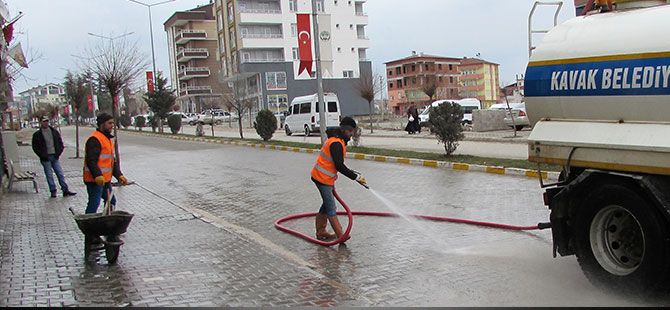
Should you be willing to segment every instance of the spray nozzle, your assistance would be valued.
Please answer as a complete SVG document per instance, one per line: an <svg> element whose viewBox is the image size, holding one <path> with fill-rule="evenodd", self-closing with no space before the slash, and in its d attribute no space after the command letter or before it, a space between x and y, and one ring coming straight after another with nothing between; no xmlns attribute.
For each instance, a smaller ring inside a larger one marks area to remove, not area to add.
<svg viewBox="0 0 670 310"><path fill-rule="evenodd" d="M370 188L368 184L367 184L365 179L360 179L362 180L358 181L359 184L369 190Z"/></svg>

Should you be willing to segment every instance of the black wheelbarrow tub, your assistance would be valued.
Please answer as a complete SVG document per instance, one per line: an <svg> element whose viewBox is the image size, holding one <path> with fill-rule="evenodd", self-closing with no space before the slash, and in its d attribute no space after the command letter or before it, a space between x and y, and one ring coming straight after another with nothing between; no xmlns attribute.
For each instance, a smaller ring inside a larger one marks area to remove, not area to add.
<svg viewBox="0 0 670 310"><path fill-rule="evenodd" d="M120 235L125 233L134 215L124 211L114 211L109 215L103 215L102 213L88 214L81 214L73 216L79 228L84 235L99 236L105 236Z"/></svg>

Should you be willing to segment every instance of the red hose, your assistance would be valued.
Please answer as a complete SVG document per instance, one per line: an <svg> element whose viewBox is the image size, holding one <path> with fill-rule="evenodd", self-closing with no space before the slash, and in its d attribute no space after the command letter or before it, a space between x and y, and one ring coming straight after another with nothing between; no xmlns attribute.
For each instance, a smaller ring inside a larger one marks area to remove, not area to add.
<svg viewBox="0 0 670 310"><path fill-rule="evenodd" d="M282 223L291 220L309 217L314 217L318 213L307 213L288 216L277 220L274 224L276 229L292 234L314 243L325 246L330 246L339 244L346 240L351 231L353 223L353 215L368 216L399 217L401 215L394 213L362 211L351 211L347 205L340 197L333 188L333 193L335 197L340 203L346 211L337 212L338 215L347 215L349 219L349 224L344 234L335 241L327 242L319 240L310 236L288 228L280 224ZM487 222L469 220L445 217L418 215L408 215L405 216L436 221L457 223L511 230L524 231L540 229L540 225L528 226L518 226Z"/></svg>

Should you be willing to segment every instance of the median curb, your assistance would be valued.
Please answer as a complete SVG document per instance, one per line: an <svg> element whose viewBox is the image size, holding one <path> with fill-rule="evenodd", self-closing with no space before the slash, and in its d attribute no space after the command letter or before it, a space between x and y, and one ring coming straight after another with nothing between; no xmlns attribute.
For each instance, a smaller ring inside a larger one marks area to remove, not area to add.
<svg viewBox="0 0 670 310"><path fill-rule="evenodd" d="M392 163L430 167L433 168L443 168L462 171L471 171L502 175L509 175L526 177L531 178L539 178L539 171L519 168L510 168L491 166L450 162L397 157L374 155L348 152L345 157L353 159ZM158 134L150 132L124 131L128 133L179 140L238 146L258 148L312 154L318 154L319 149L313 149L257 143L229 140L222 138L217 139L205 137L175 136L162 134ZM542 172L543 179L557 181L559 176L560 172Z"/></svg>

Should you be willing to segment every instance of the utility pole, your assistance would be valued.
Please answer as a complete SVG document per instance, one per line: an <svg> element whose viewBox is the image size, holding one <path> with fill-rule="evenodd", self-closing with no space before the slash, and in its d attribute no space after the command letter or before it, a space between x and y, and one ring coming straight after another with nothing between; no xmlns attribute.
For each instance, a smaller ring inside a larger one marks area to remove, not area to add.
<svg viewBox="0 0 670 310"><path fill-rule="evenodd" d="M320 37L317 17L318 15L316 4L316 0L312 0L312 19L314 32L312 36L314 39L315 52L316 64L316 72L318 92L319 120L321 143L324 144L327 139L326 128L327 130L326 110L326 106L324 98L323 82L322 75L321 63L320 42L319 43Z"/></svg>

